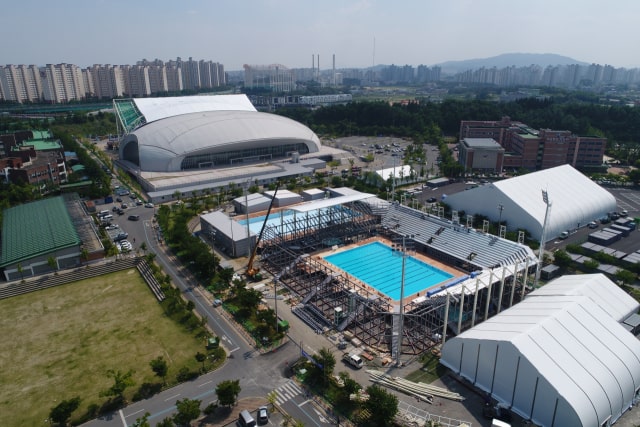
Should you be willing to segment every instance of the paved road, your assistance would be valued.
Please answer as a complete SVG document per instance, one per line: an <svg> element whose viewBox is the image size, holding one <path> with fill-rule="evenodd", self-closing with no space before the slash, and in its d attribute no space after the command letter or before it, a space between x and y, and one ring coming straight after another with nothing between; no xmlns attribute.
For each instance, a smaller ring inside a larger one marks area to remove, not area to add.
<svg viewBox="0 0 640 427"><path fill-rule="evenodd" d="M300 351L296 343L303 339L294 335L292 341L273 353L261 355L241 336L222 313L222 308L213 307L206 292L194 282L186 271L158 240L153 221L154 209L138 206L128 209L127 215L120 217L119 226L129 234L129 241L134 242L134 249L139 247L142 242L146 242L147 248L157 254L156 261L161 265L164 272L172 277L173 281L188 299L194 303L197 311L208 319L208 324L216 335L220 336L223 344L229 354L226 364L220 369L202 376L196 380L176 386L146 400L134 403L119 411L88 422L84 426L93 427L125 427L131 425L138 418L149 412L152 425L174 413L176 400L186 398L202 400L202 409L216 399L215 388L218 383L224 380L240 380L241 391L239 399L248 397L265 396L271 391L289 382L286 376L288 363L292 363L299 357ZM297 411L294 416L306 425L322 425L316 412L292 408ZM140 215L140 221L121 220L132 213ZM309 351L318 350L320 345L304 346ZM252 410L257 408L246 408Z"/></svg>

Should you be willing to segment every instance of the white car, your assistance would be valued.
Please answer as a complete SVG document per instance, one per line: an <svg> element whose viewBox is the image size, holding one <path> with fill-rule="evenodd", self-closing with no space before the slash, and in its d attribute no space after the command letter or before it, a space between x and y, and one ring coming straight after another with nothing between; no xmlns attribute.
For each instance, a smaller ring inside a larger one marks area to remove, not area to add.
<svg viewBox="0 0 640 427"><path fill-rule="evenodd" d="M120 245L122 249L122 251L131 251L132 249L132 244L128 241L125 240L125 241L120 242Z"/></svg>
<svg viewBox="0 0 640 427"><path fill-rule="evenodd" d="M154 204L150 202L146 203L144 206L147 208L153 208L154 206Z"/></svg>

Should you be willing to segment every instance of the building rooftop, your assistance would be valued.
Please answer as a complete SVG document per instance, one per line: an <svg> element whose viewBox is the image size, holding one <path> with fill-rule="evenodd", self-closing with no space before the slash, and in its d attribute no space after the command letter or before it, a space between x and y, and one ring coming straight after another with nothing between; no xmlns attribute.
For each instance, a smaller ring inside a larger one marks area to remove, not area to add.
<svg viewBox="0 0 640 427"><path fill-rule="evenodd" d="M464 138L464 142L468 147L473 148L480 148L489 149L493 148L498 149L502 148L499 143L492 138Z"/></svg>
<svg viewBox="0 0 640 427"><path fill-rule="evenodd" d="M0 267L11 265L36 256L46 254L52 251L80 245L81 241L74 227L62 196L59 196L13 207L5 210L3 214L2 232L2 252L0 256Z"/></svg>

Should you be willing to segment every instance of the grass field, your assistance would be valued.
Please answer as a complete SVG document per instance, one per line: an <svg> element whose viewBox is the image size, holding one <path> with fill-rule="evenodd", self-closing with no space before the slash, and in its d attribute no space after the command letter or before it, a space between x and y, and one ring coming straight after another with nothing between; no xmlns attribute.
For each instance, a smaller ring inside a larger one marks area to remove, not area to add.
<svg viewBox="0 0 640 427"><path fill-rule="evenodd" d="M447 370L443 365L439 364L439 358L431 354L425 354L421 360L422 364L422 368L408 374L405 378L415 382L421 382L429 384L446 374Z"/></svg>
<svg viewBox="0 0 640 427"><path fill-rule="evenodd" d="M168 378L173 378L183 365L196 371L200 365L193 356L199 351L204 352L204 344L167 317L135 269L116 273L20 296L0 301L0 328L3 337L0 349L0 427L47 426L48 411L62 400L78 396L82 398L81 407L72 415L72 420L85 413L90 404L102 405L107 399L98 394L114 384L106 375L107 370L135 370L134 378L137 384L125 393L129 399L143 382L161 382L150 369L149 361L162 354L169 365Z"/></svg>

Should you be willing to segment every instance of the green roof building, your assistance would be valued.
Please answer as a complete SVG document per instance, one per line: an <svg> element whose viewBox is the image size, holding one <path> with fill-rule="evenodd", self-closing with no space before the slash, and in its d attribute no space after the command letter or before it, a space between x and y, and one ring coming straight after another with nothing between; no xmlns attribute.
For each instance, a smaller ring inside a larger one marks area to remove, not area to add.
<svg viewBox="0 0 640 427"><path fill-rule="evenodd" d="M4 211L3 215L0 263L0 268L4 268L4 274L7 281L20 279L31 276L47 273L53 270L48 262L51 257L56 261L56 269L75 267L80 264L81 242L63 197L59 196L10 208Z"/></svg>

